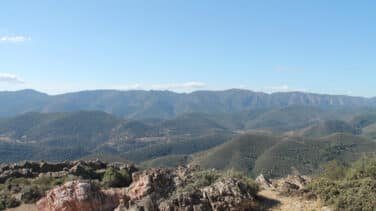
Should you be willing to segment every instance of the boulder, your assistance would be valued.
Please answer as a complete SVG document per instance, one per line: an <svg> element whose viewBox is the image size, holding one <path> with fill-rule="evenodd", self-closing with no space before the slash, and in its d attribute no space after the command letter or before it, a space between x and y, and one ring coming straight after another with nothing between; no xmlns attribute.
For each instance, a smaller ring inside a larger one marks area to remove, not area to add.
<svg viewBox="0 0 376 211"><path fill-rule="evenodd" d="M91 161L87 161L83 163L90 168L95 171L101 169L105 169L107 168L107 164L97 159L98 160Z"/></svg>
<svg viewBox="0 0 376 211"><path fill-rule="evenodd" d="M25 169L29 169L33 172L39 172L40 170L40 164L38 162L27 161L20 163L18 166L21 168Z"/></svg>
<svg viewBox="0 0 376 211"><path fill-rule="evenodd" d="M263 188L268 189L273 187L272 183L269 179L265 178L263 174L261 174L255 179L255 183L256 182Z"/></svg>
<svg viewBox="0 0 376 211"><path fill-rule="evenodd" d="M92 169L84 163L83 163L80 162L75 165L69 170L69 173L75 176L76 176L80 177L84 179L96 179L100 178L98 176L93 169Z"/></svg>
<svg viewBox="0 0 376 211"><path fill-rule="evenodd" d="M57 172L62 171L66 168L70 168L71 167L71 163L69 162L57 163L53 163L41 162L40 165L40 171L41 173L52 172Z"/></svg>
<svg viewBox="0 0 376 211"><path fill-rule="evenodd" d="M46 193L46 197L43 198L37 202L37 207L39 211L111 211L115 209L118 205L122 196L121 193L108 191L107 192L101 191L98 187L93 184L88 182L78 181L72 181L51 190Z"/></svg>
<svg viewBox="0 0 376 211"><path fill-rule="evenodd" d="M132 178L132 183L127 189L127 193L131 200L138 200L150 194L157 195L156 197L162 197L166 195L174 189L175 187L173 180L174 176L172 170L166 169L161 168L159 169L152 169L133 173Z"/></svg>
<svg viewBox="0 0 376 211"><path fill-rule="evenodd" d="M18 169L14 170L9 170L3 171L0 175L0 183L4 183L7 179L12 178L22 178L20 177L26 178L30 178L34 177L34 176L33 172L29 169Z"/></svg>
<svg viewBox="0 0 376 211"><path fill-rule="evenodd" d="M305 186L309 183L310 179L311 178L303 176L297 175L290 175L285 178L280 179L273 184L276 188L280 193L280 194L289 196L292 195L299 196L303 196L305 193Z"/></svg>
<svg viewBox="0 0 376 211"><path fill-rule="evenodd" d="M61 178L69 175L69 172L65 171L60 171L58 172L53 172L39 173L38 177L46 177Z"/></svg>
<svg viewBox="0 0 376 211"><path fill-rule="evenodd" d="M209 186L202 189L203 196L210 202L210 207L214 210L248 210L256 206L256 201L254 197L254 191L246 184L234 178L224 178L220 179L212 185Z"/></svg>

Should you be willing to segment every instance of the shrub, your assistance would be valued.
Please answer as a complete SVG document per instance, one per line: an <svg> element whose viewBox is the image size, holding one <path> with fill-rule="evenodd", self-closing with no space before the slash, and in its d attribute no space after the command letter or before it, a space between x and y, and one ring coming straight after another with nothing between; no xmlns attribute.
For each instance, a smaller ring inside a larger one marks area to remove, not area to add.
<svg viewBox="0 0 376 211"><path fill-rule="evenodd" d="M4 210L8 208L13 208L18 206L22 203L21 202L13 197L12 197L9 195L1 195L0 198L0 210Z"/></svg>
<svg viewBox="0 0 376 211"><path fill-rule="evenodd" d="M329 167L320 177L316 178L308 185L308 189L317 194L324 203L334 205L335 210L376 210L376 156L368 156L360 159L350 167L341 169L341 176L337 176L334 172L339 172L336 164L332 163L327 166L334 166L332 173Z"/></svg>
<svg viewBox="0 0 376 211"><path fill-rule="evenodd" d="M376 210L376 181L372 179L368 178L367 179L355 180L345 181L340 184L339 185L340 194L335 202L335 207L339 210Z"/></svg>
<svg viewBox="0 0 376 211"><path fill-rule="evenodd" d="M102 181L103 185L107 187L124 187L129 186L129 185L131 182L131 178L129 174L125 169L119 171L113 168L110 168L105 171Z"/></svg>
<svg viewBox="0 0 376 211"><path fill-rule="evenodd" d="M205 171L200 171L192 173L192 176L188 178L187 182L186 180L186 185L182 187L177 187L179 188L175 191L178 193L189 192L193 192L200 189L211 185L218 181L220 179L229 178L233 178L241 181L245 184L246 184L247 191L249 191L252 195L256 195L259 191L260 189L258 184L248 176L241 172L233 170L230 170L225 172L221 172L214 170L203 170Z"/></svg>
<svg viewBox="0 0 376 211"><path fill-rule="evenodd" d="M368 156L364 156L354 163L348 171L347 174L347 178L350 179L354 179L367 178L367 177L371 178L376 179L376 156L374 155L370 155Z"/></svg>
<svg viewBox="0 0 376 211"><path fill-rule="evenodd" d="M19 193L22 189L24 187L30 185L30 180L29 180L25 178L11 178L7 180L4 185L6 187L7 191L10 191L12 193Z"/></svg>
<svg viewBox="0 0 376 211"><path fill-rule="evenodd" d="M232 178L234 178L238 179L246 184L250 190L252 194L252 195L256 195L260 190L260 186L252 179L246 175L242 172L241 172L234 170L227 170L229 171L225 172L224 176Z"/></svg>
<svg viewBox="0 0 376 211"><path fill-rule="evenodd" d="M322 166L322 176L329 179L334 180L338 180L344 178L346 173L346 169L345 166L344 166L337 161L336 160L332 160Z"/></svg>
<svg viewBox="0 0 376 211"><path fill-rule="evenodd" d="M208 170L204 170L206 171L201 171L195 172L193 173L191 178L187 181L187 185L178 189L177 192L191 192L210 185L214 183L216 181L221 177L221 175L218 171Z"/></svg>
<svg viewBox="0 0 376 211"><path fill-rule="evenodd" d="M26 187L22 190L21 197L22 202L27 203L33 203L37 202L41 197L42 199L43 193L39 188L35 186L29 186L27 187Z"/></svg>

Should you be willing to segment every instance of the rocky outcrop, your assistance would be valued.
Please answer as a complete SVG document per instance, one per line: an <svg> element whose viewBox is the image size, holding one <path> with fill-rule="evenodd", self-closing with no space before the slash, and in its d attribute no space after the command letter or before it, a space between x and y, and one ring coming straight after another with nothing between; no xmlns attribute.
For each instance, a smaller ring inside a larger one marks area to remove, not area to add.
<svg viewBox="0 0 376 211"><path fill-rule="evenodd" d="M238 180L234 178L221 178L216 182L212 185L204 188L199 191L203 194L202 201L208 201L212 210L248 210L256 207L255 195L254 190L242 181ZM202 207L206 209L199 209L202 210L209 210L205 208L207 207Z"/></svg>
<svg viewBox="0 0 376 211"><path fill-rule="evenodd" d="M95 210L98 210L94 207L102 207L103 210L114 209L123 199L123 191L115 189L105 190L102 191L91 183L83 182L87 179L102 187L116 187L110 185L119 180L126 179L126 183L122 182L116 183L117 187L123 187L128 186L131 181L131 175L138 170L132 164L118 163L105 163L98 160L93 161L69 161L60 163L36 162L25 162L9 164L0 164L0 210L11 207L18 206L21 202L26 203L34 203L44 197L39 204L40 210L86 210L91 207ZM71 180L75 181L56 188L54 186ZM100 204L95 204L98 200ZM50 188L51 190L46 193Z"/></svg>
<svg viewBox="0 0 376 211"><path fill-rule="evenodd" d="M302 197L309 200L318 198L318 197L311 192L306 189L306 185L311 181L311 178L306 176L296 175L288 175L287 177L278 179L276 180L270 180L266 178L265 178L262 174L257 177L255 181L260 184L261 187L268 190L272 190L277 192L281 195L286 196L291 196Z"/></svg>
<svg viewBox="0 0 376 211"><path fill-rule="evenodd" d="M11 170L6 170L1 172L0 177L0 183L4 183L7 179L12 178L21 178L19 177L27 178L31 178L35 176L31 170L29 169L15 169L13 170L9 169Z"/></svg>
<svg viewBox="0 0 376 211"><path fill-rule="evenodd" d="M199 175L196 167L181 167L176 169L169 169L163 168L146 170L133 173L132 178L132 184L126 188L101 190L96 188L90 183L78 181L67 183L48 192L46 196L38 202L38 208L42 211L62 210L73 211L85 210L92 211L112 210L121 211L129 210L140 211L144 210L153 211L200 211L245 210L251 210L257 206L255 198L255 190L247 182L237 178L222 176L216 172L208 172ZM205 184L201 184L199 180L206 179L210 176L209 183ZM196 186L191 188L193 180Z"/></svg>
<svg viewBox="0 0 376 211"><path fill-rule="evenodd" d="M33 178L45 176L50 176L56 178L63 177L69 175L73 175L79 177L83 179L99 179L103 174L106 169L112 167L116 169L126 169L130 174L138 170L132 165L121 163L105 163L98 160L93 161L70 161L60 163L36 162L32 162L28 161L19 163L11 164L1 164L0 169L0 183L4 183L7 179L12 178Z"/></svg>
<svg viewBox="0 0 376 211"><path fill-rule="evenodd" d="M274 186L281 194L289 196L292 195L297 195L295 196L303 195L306 191L305 192L305 187L308 183L310 180L310 178L301 176L299 175L290 175L285 178L280 179L275 182L274 181Z"/></svg>
<svg viewBox="0 0 376 211"><path fill-rule="evenodd" d="M274 187L273 186L272 181L266 178L266 176L265 178L263 174L260 174L255 180L261 187L266 189Z"/></svg>
<svg viewBox="0 0 376 211"><path fill-rule="evenodd" d="M113 192L104 192L100 190L97 186L89 182L72 181L65 184L59 187L54 188L46 193L46 197L42 198L37 204L38 210L43 211L85 211L103 211L112 210L116 208L120 201L123 195Z"/></svg>

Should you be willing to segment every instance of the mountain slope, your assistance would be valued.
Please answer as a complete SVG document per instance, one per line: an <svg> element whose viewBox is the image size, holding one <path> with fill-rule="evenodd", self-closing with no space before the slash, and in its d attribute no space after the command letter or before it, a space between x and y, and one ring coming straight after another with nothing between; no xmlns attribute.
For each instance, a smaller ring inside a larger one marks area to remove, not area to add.
<svg viewBox="0 0 376 211"><path fill-rule="evenodd" d="M297 132L298 135L315 138L330 135L334 133L346 133L356 135L361 133L361 131L357 128L356 128L351 124L344 121L336 120L328 120L326 121L322 121L314 124Z"/></svg>
<svg viewBox="0 0 376 211"><path fill-rule="evenodd" d="M133 120L122 120L102 111L79 111L77 112L53 113L28 113L0 121L0 143L3 147L5 157L0 157L0 161L17 161L27 159L41 159L55 161L79 158L83 156L88 157L93 154L118 157L122 159L127 158L133 161L138 162L163 156L178 154L189 154L208 149L226 141L234 133L202 115L197 114L185 115L169 120L162 120L154 122Z"/></svg>
<svg viewBox="0 0 376 211"><path fill-rule="evenodd" d="M375 123L373 124L372 124L362 129L362 135L371 139L376 140L376 123Z"/></svg>
<svg viewBox="0 0 376 211"><path fill-rule="evenodd" d="M355 116L350 122L356 127L359 128L363 128L375 123L376 123L376 113L369 112L365 112L365 113Z"/></svg>
<svg viewBox="0 0 376 211"><path fill-rule="evenodd" d="M0 117L11 116L24 113L36 111L42 111L44 106L48 105L50 103L51 97L46 94L34 91L35 90L22 90L20 91L4 91L0 92Z"/></svg>
<svg viewBox="0 0 376 211"><path fill-rule="evenodd" d="M50 144L55 146L60 145L73 145L79 142L88 144L88 141L92 141L96 143L107 140L111 128L115 127L115 125L119 123L118 119L110 115L103 112L79 111L80 112L66 113L43 114L39 113L29 113L13 118L7 120L0 123L0 135L3 137L8 137L13 140L19 141L25 143L31 143L29 142L37 143Z"/></svg>
<svg viewBox="0 0 376 211"><path fill-rule="evenodd" d="M205 152L194 155L191 163L199 165L204 168L228 169L232 169L241 170L249 173L253 168L254 163L259 156L266 150L278 142L278 138L267 135L261 134L247 134L235 138L232 140Z"/></svg>
<svg viewBox="0 0 376 211"><path fill-rule="evenodd" d="M313 174L320 166L320 165L334 159L346 163L354 161L363 153L376 151L376 143L367 139L349 134L343 134L339 133L333 135L317 139L298 137L276 137L260 134L249 134L241 136L232 140L207 151L199 153L198 155L193 156L191 163L200 165L204 168L229 169L234 169L242 171L254 176L262 173L270 177L278 177L290 174L296 170L303 174Z"/></svg>

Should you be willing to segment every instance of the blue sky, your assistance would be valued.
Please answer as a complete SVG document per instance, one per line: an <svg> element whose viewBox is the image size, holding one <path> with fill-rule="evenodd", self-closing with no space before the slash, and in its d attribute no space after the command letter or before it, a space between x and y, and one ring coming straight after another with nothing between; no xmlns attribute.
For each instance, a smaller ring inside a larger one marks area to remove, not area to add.
<svg viewBox="0 0 376 211"><path fill-rule="evenodd" d="M200 89L217 90L232 88L241 88L267 92L286 91L297 91L365 96L376 96L376 1L367 1L287 0L283 1L219 0L97 0L46 0L42 1L18 0L2 0L0 10L0 90L14 90L31 88L53 94L79 90L98 89L166 89L182 92L187 92Z"/></svg>

